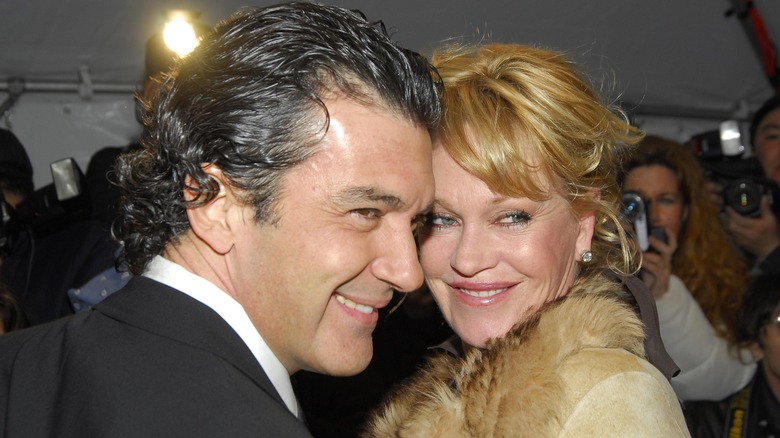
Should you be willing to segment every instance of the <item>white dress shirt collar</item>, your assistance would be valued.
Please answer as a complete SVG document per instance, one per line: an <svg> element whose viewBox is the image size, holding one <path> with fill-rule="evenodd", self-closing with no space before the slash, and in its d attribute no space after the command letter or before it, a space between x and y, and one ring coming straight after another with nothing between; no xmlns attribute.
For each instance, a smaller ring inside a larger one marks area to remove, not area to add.
<svg viewBox="0 0 780 438"><path fill-rule="evenodd" d="M285 368L269 347L255 327L244 309L235 299L209 281L188 271L183 267L161 256L156 256L148 265L143 275L173 288L195 299L214 310L218 314L233 328L254 355L290 411L299 418L299 410L297 401L293 391L289 375Z"/></svg>

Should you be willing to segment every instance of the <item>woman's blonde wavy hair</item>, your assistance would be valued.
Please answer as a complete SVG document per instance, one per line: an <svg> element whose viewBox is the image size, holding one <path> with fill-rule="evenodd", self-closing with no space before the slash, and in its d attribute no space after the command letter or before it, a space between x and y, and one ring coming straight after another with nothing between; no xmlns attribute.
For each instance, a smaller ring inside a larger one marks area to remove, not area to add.
<svg viewBox="0 0 780 438"><path fill-rule="evenodd" d="M638 167L657 165L664 166L675 174L687 213L678 238L678 248L672 258L672 272L681 279L699 304L718 335L736 346L737 319L748 278L748 269L742 256L731 243L729 238L719 219L718 213L706 190L704 172L691 152L679 143L657 136L647 136L640 144L635 153L625 164L625 174Z"/></svg>
<svg viewBox="0 0 780 438"><path fill-rule="evenodd" d="M641 131L629 124L624 113L614 105L603 103L563 54L526 45L510 44L490 44L481 46L453 46L442 49L432 56L432 61L444 83L442 121L438 134L443 146L460 166L486 183L492 191L505 196L545 200L554 189L568 201L574 215L595 211L596 222L592 245L593 261L581 265L579 284L608 268L625 276L637 271L632 246L618 219L622 198L617 179L625 156L642 137ZM554 187L542 186L548 180Z"/></svg>

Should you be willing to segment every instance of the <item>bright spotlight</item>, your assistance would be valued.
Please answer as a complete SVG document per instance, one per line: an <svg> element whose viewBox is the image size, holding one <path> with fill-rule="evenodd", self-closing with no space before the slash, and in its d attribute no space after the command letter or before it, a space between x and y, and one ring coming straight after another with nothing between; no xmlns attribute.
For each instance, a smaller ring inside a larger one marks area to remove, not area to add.
<svg viewBox="0 0 780 438"><path fill-rule="evenodd" d="M165 25L163 32L163 39L166 45L181 58L188 54L197 46L199 42L191 22L200 14L189 11L174 10L172 11L166 11L168 21Z"/></svg>

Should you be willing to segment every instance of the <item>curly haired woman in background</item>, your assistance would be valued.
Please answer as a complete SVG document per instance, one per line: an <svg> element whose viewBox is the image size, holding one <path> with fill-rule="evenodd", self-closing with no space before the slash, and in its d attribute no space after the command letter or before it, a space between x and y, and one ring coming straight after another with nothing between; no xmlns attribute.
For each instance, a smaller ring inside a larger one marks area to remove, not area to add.
<svg viewBox="0 0 780 438"><path fill-rule="evenodd" d="M637 193L645 200L649 226L663 228L668 239L667 243L650 236L650 248L643 255L641 277L656 298L662 339L669 353L681 369L681 373L670 382L682 400L718 400L743 387L751 379L756 366L749 352L736 348L736 320L748 276L745 260L730 241L706 192L704 174L692 153L681 144L656 136L646 136L624 167L623 191Z"/></svg>

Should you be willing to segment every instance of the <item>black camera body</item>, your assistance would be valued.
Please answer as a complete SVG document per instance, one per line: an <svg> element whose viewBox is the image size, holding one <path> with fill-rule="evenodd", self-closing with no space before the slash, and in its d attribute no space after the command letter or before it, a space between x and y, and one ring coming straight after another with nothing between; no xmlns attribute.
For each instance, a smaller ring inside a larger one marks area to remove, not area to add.
<svg viewBox="0 0 780 438"><path fill-rule="evenodd" d="M14 208L9 205L0 196L0 251L8 251L21 231L29 228L35 235L40 236L55 232L71 221L87 217L91 210L90 200L83 182L84 176L76 162L71 158L56 161L50 164L53 179L53 183L36 190Z"/></svg>
<svg viewBox="0 0 780 438"><path fill-rule="evenodd" d="M741 141L742 137L736 120L722 122L719 130L706 132L694 136L686 143L698 159L708 178L716 182L721 186L724 205L730 207L743 216L754 217L760 216L760 202L763 195L767 196L769 205L776 216L780 211L780 186L774 181L764 177L762 168L755 157L743 158L744 148Z"/></svg>
<svg viewBox="0 0 780 438"><path fill-rule="evenodd" d="M747 158L726 165L710 163L704 165L711 178L720 184L723 189L724 204L730 207L743 216L754 217L760 216L760 202L763 195L767 197L770 208L776 216L780 213L780 186L774 181L763 177L760 164L756 158Z"/></svg>

